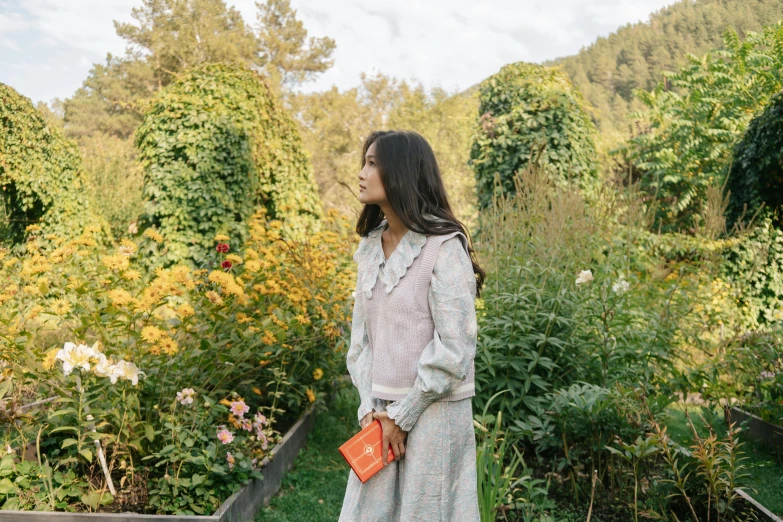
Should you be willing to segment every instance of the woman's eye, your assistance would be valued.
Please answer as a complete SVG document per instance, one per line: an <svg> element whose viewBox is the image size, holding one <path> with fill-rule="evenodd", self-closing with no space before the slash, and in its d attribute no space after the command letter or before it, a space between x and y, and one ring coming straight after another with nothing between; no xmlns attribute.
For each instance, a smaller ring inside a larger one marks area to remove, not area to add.
<svg viewBox="0 0 783 522"><path fill-rule="evenodd" d="M369 164L370 166L374 166L375 165L374 162L370 161Z"/></svg>

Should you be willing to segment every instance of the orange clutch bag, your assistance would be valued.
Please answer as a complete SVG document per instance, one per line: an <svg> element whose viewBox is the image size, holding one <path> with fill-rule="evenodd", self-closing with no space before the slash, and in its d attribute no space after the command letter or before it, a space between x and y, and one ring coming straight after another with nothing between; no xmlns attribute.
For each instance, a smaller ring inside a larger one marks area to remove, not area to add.
<svg viewBox="0 0 783 522"><path fill-rule="evenodd" d="M339 451L354 471L363 484L383 467L381 446L382 442L382 427L380 421L376 419L339 447ZM394 454L389 446L387 462L394 460Z"/></svg>

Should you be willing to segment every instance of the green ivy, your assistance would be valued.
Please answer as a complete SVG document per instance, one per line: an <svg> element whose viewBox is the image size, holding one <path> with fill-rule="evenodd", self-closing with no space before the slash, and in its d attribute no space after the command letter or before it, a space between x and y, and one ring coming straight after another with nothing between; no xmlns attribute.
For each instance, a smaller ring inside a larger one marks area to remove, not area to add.
<svg viewBox="0 0 783 522"><path fill-rule="evenodd" d="M783 92L773 98L762 114L752 120L744 137L734 150L735 157L729 174L728 185L730 192L730 199L727 214L728 223L732 225L741 217L747 205L746 219L754 214L763 205L773 213L783 205ZM783 223L781 216L776 215L773 222L779 228Z"/></svg>
<svg viewBox="0 0 783 522"><path fill-rule="evenodd" d="M199 263L214 246L213 238L217 233L228 234L240 244L248 237L247 220L258 207L266 207L269 218L281 220L294 237L304 233L308 223L320 220L322 209L312 170L294 123L278 104L258 73L237 65L209 64L192 70L162 90L150 101L143 121L136 133L136 141L144 171L144 190L145 211L140 228L156 227L166 240L164 250L158 253L163 264L172 264L183 260Z"/></svg>
<svg viewBox="0 0 783 522"><path fill-rule="evenodd" d="M754 330L766 326L780 326L783 322L783 246L783 232L772 225L771 221L767 216L758 225L724 254L725 259L724 270L728 278L736 289L736 298L741 309L745 310L743 323L746 328Z"/></svg>
<svg viewBox="0 0 783 522"><path fill-rule="evenodd" d="M595 126L585 111L584 102L565 75L557 69L520 62L504 66L498 73L483 81L480 86L480 122L471 151L470 161L476 176L478 204L481 209L491 206L494 192L510 194L515 193L514 173L525 168L533 156L550 170L557 181L578 180L583 187L589 185L596 177ZM495 175L499 176L499 186L495 185ZM544 146L540 156L537 151Z"/></svg>
<svg viewBox="0 0 783 522"><path fill-rule="evenodd" d="M0 187L5 214L0 223L0 240L12 244L19 244L24 241L27 227L31 224L41 226L41 236L52 234L64 239L76 237L88 226L98 227L109 237L110 232L104 219L94 213L88 200L82 161L76 145L64 137L58 129L47 124L28 98L22 96L9 86L0 83Z"/></svg>

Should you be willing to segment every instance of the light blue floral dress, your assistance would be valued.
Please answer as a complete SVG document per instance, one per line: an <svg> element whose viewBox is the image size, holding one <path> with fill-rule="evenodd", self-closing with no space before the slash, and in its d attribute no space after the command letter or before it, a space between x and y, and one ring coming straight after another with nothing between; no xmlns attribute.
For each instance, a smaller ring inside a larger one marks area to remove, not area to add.
<svg viewBox="0 0 783 522"><path fill-rule="evenodd" d="M417 367L418 376L411 391L403 400L391 401L371 397L372 352L364 326L362 299L356 299L354 305L350 348L347 357L348 370L360 393L361 403L357 415L359 420L370 411L386 411L399 427L407 432L405 456L399 461L393 461L363 484L351 469L339 522L479 522L476 475L476 447L472 417L472 398L447 402L437 400L463 382L457 376L447 371L444 361L454 359L448 352L462 351L472 360L475 354L476 338L476 318L475 307L476 285L471 263L458 236L442 242L434 267L428 297L437 336L424 348ZM411 249L412 244L422 244L427 237L409 230L389 258L374 252L382 262L376 276L386 286L396 284L420 249ZM380 234L372 233L360 243L357 254L367 249L382 249ZM365 288L373 288L360 272L355 296Z"/></svg>

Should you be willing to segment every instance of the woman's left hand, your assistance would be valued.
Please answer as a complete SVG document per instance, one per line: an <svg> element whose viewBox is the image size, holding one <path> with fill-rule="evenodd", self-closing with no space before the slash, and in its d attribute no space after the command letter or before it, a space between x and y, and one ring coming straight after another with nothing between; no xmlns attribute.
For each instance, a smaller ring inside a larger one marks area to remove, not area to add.
<svg viewBox="0 0 783 522"><path fill-rule="evenodd" d="M387 447L391 444L395 460L398 461L404 457L405 451L404 443L408 433L400 429L393 420L389 418L386 411L373 412L373 418L380 421L382 426L382 461L385 467L387 465L388 453Z"/></svg>

